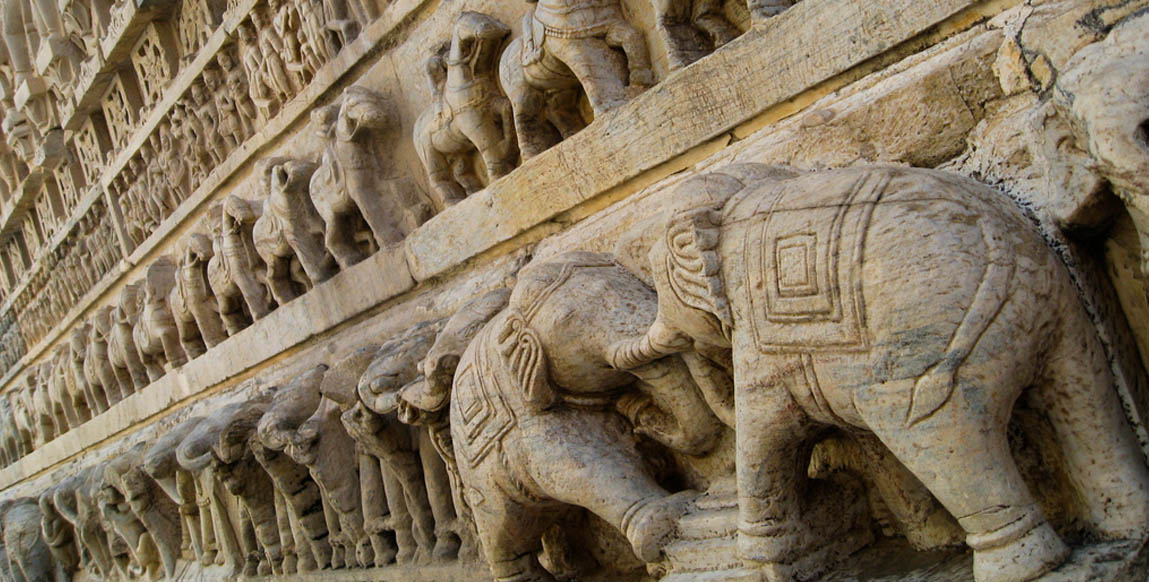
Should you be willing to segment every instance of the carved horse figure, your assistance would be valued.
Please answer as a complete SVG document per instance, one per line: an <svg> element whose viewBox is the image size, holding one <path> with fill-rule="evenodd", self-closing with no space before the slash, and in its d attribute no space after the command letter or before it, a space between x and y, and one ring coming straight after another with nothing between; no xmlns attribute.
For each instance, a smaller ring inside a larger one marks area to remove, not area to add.
<svg viewBox="0 0 1149 582"><path fill-rule="evenodd" d="M629 92L651 85L654 80L644 35L625 19L619 0L537 0L537 6L523 19L523 38L515 39L504 52L500 62L500 80L512 104L519 144L524 161L544 151L580 129L583 124L577 109L578 89L582 87L596 117L625 104Z"/></svg>
<svg viewBox="0 0 1149 582"><path fill-rule="evenodd" d="M1014 403L1025 393L1047 417L1063 450L1062 460L1083 505L1084 519L1101 538L1143 539L1149 528L1149 471L1114 390L1108 357L1067 270L1034 226L1007 197L970 179L937 171L879 166L810 173L753 165L738 165L684 182L674 197L683 207L656 230L648 264L658 291L658 316L646 332L614 346L611 363L622 370L695 349L727 352L733 361L739 512L739 552L779 581L811 576L831 565L826 558L841 537L841 515L825 515L826 492L807 481L810 439L827 426L874 435L956 518L974 552L973 569L977 582L1019 582L1034 579L1062 563L1069 551L1040 510L1012 456L1006 433Z"/></svg>
<svg viewBox="0 0 1149 582"><path fill-rule="evenodd" d="M339 104L316 109L311 116L318 135L326 143L319 166L310 180L310 196L325 225L325 244L342 269L358 262L377 249L396 245L430 216L430 209L421 195L408 180L395 177L397 169L387 156L380 156L376 148L380 142L397 139L400 125L392 103L382 95L362 87L352 86L345 89Z"/></svg>
<svg viewBox="0 0 1149 582"><path fill-rule="evenodd" d="M139 355L133 336L133 331L139 320L139 295L142 285L138 282L126 285L119 295L117 304L111 312L111 329L108 342L108 357L121 386L133 387L137 390L141 389L149 383L149 377Z"/></svg>
<svg viewBox="0 0 1149 582"><path fill-rule="evenodd" d="M509 28L487 15L466 11L455 20L451 42L446 55L435 55L428 62L427 67L432 87L433 103L416 120L414 134L417 151L430 179L437 204L442 208L455 203L483 187L471 168L472 154L477 151L484 161L490 181L496 180L513 170L519 156L511 103L500 91L496 74L500 46L510 33Z"/></svg>
<svg viewBox="0 0 1149 582"><path fill-rule="evenodd" d="M143 282L142 309L139 320L133 331L133 336L140 358L146 369L150 379L154 382L164 375L168 370L180 367L186 363L187 357L179 341L179 334L174 317L168 304L168 298L175 284L175 264L169 257L165 256L157 259L149 266Z"/></svg>
<svg viewBox="0 0 1149 582"><path fill-rule="evenodd" d="M255 247L267 268L267 280L273 296L280 305L284 305L315 285L327 280L338 271L338 265L324 245L325 226L309 195L309 182L317 167L313 162L281 158L267 160L261 180L261 188L266 192L261 215L254 225L253 234Z"/></svg>
<svg viewBox="0 0 1149 582"><path fill-rule="evenodd" d="M229 336L234 335L252 323L268 314L275 307L265 283L267 270L255 247L253 235L254 226L262 213L262 203L250 201L231 194L222 204L209 209L209 225L213 223L213 254L208 263L207 273L211 289L217 301L219 314Z"/></svg>
<svg viewBox="0 0 1149 582"><path fill-rule="evenodd" d="M208 265L214 254L212 239L196 232L189 237L176 272L175 286L170 294L169 303L177 328L181 345L189 358L196 358L227 338L218 310L218 302L212 293L208 277Z"/></svg>

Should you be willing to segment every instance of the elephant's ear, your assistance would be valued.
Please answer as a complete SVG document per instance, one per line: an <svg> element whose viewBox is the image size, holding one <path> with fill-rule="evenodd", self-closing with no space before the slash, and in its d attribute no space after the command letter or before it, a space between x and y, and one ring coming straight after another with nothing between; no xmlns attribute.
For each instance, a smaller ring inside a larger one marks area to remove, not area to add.
<svg viewBox="0 0 1149 582"><path fill-rule="evenodd" d="M718 248L722 218L720 207L707 206L679 212L668 222L665 241L667 251L666 270L670 286L680 300L689 306L715 315L728 330L733 326L732 316L721 276L721 265Z"/></svg>
<svg viewBox="0 0 1149 582"><path fill-rule="evenodd" d="M536 411L543 411L557 404L559 397L549 380L545 353L541 342L537 334L519 313L511 312L507 316L497 335L497 348L505 366L521 391L526 404Z"/></svg>

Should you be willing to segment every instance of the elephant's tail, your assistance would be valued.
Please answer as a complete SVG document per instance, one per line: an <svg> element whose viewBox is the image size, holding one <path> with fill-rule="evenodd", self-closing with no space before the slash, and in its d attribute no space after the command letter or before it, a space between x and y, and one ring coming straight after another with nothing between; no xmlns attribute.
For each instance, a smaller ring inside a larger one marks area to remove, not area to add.
<svg viewBox="0 0 1149 582"><path fill-rule="evenodd" d="M984 333L1002 309L1010 293L1010 288L1015 272L1015 265L1007 239L1009 233L999 211L991 207L984 207L978 225L981 230L986 250L986 267L973 299L964 317L958 326L942 358L930 368L916 381L907 413L907 426L911 426L925 419L941 408L948 401L956 387L956 375L971 353Z"/></svg>

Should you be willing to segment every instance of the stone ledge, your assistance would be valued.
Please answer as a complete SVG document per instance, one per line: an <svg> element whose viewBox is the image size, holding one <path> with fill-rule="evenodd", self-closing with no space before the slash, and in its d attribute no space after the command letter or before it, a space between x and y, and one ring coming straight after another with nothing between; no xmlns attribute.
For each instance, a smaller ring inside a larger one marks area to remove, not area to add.
<svg viewBox="0 0 1149 582"><path fill-rule="evenodd" d="M693 65L682 70L490 186L440 214L411 234L407 242L408 256L415 278L420 281L435 277L573 207L622 184L746 122L762 112L893 48L979 3L974 0L893 0L878 3L859 0L806 0ZM824 39L845 39L843 43L827 43ZM769 67L753 68L756 63L770 63Z"/></svg>
<svg viewBox="0 0 1149 582"><path fill-rule="evenodd" d="M131 429L155 415L171 411L180 403L220 388L247 371L277 357L316 336L329 331L379 305L414 288L416 283L408 271L401 248L393 247L381 251L278 309L206 353L121 401L94 419L49 442L0 472L0 490L43 473L80 454L85 450Z"/></svg>

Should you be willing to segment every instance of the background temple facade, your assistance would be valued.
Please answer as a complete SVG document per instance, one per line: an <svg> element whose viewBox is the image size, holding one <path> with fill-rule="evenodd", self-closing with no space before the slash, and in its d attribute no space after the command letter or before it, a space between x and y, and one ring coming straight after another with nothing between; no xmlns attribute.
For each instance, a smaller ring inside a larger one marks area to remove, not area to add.
<svg viewBox="0 0 1149 582"><path fill-rule="evenodd" d="M0 580L221 580L269 575L284 580L979 580L1145 580L1149 529L1149 294L1149 1L1128 0L0 0L0 547ZM794 420L754 396L766 388L786 395ZM947 443L984 443L985 456L942 450Z"/></svg>

